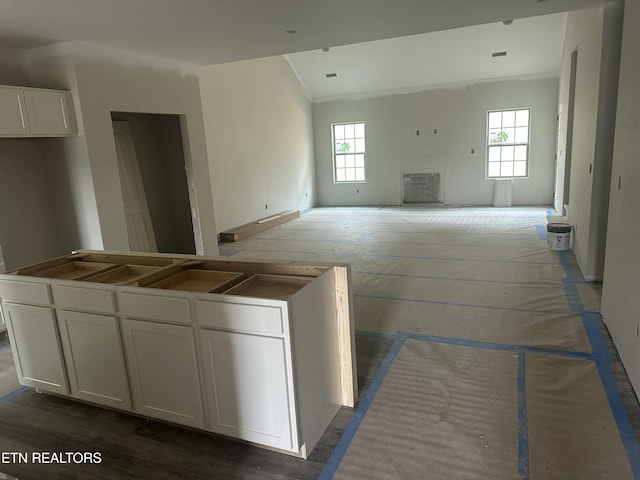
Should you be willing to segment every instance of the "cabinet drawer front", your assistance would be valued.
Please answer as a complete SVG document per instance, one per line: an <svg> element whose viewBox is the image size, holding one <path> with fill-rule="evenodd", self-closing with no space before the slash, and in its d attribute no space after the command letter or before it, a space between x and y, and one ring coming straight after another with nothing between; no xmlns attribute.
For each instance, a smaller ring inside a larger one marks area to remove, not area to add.
<svg viewBox="0 0 640 480"><path fill-rule="evenodd" d="M182 323L187 324L191 323L189 311L189 300L185 298L170 297L124 292L118 292L118 298L119 308L121 312L127 316L155 320L161 320L176 323Z"/></svg>
<svg viewBox="0 0 640 480"><path fill-rule="evenodd" d="M115 305L113 292L106 290L79 287L63 285L53 285L53 297L57 306L67 308L92 311L104 313L115 313Z"/></svg>
<svg viewBox="0 0 640 480"><path fill-rule="evenodd" d="M275 334L280 335L284 333L283 326L283 316L281 307L271 306L201 301L196 301L196 310L199 326L217 328L241 332Z"/></svg>
<svg viewBox="0 0 640 480"><path fill-rule="evenodd" d="M49 287L47 284L27 282L17 281L0 280L0 298L4 301L30 304L51 305L51 296Z"/></svg>

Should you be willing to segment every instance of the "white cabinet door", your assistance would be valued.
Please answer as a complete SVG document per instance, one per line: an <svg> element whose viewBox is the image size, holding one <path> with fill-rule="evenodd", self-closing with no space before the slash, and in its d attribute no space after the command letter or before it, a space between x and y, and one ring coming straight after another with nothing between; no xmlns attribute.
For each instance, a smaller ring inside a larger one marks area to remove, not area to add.
<svg viewBox="0 0 640 480"><path fill-rule="evenodd" d="M71 393L75 397L92 402L116 408L130 410L131 405L123 352L117 318L110 316L91 314L71 311L57 310L57 316L61 340L65 358Z"/></svg>
<svg viewBox="0 0 640 480"><path fill-rule="evenodd" d="M291 427L291 399L289 393L286 371L284 340L280 338L274 338L227 332L208 330L200 330L200 336L203 350L205 382L212 424L211 429L215 432L266 445L291 451L297 451L297 436Z"/></svg>
<svg viewBox="0 0 640 480"><path fill-rule="evenodd" d="M54 312L52 308L4 303L3 309L12 345L12 351L19 380L21 384L61 394L68 394L67 380Z"/></svg>
<svg viewBox="0 0 640 480"><path fill-rule="evenodd" d="M204 418L193 329L192 327L162 324L128 319L123 319L122 323L126 356L128 364L134 403L134 411L141 414L194 427L204 428Z"/></svg>
<svg viewBox="0 0 640 480"><path fill-rule="evenodd" d="M65 91L26 89L24 91L24 98L28 115L31 136L62 136L72 134L74 129L74 121L72 117L72 106L70 93Z"/></svg>
<svg viewBox="0 0 640 480"><path fill-rule="evenodd" d="M30 134L29 125L25 105L25 100L22 89L13 87L6 87L0 86L0 136L26 136Z"/></svg>

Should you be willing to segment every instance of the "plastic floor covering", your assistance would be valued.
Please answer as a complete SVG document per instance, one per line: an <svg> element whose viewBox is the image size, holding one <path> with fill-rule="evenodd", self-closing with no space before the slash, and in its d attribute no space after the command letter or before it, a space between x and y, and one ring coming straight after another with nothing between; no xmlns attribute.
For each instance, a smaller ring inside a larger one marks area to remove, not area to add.
<svg viewBox="0 0 640 480"><path fill-rule="evenodd" d="M358 335L384 335L395 342L321 475L321 479L477 479L640 480L640 451L611 373L611 361L599 323L600 285L584 282L571 252L559 252L546 249L546 216L552 213L544 208L431 209L391 207L385 208L317 208L305 212L300 218L245 240L220 246L220 254L237 258L351 263Z"/></svg>

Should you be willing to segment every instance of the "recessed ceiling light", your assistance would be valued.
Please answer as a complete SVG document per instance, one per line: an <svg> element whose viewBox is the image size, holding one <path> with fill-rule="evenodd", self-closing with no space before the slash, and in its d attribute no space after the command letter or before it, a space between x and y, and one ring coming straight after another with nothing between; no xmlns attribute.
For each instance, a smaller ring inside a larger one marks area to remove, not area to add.
<svg viewBox="0 0 640 480"><path fill-rule="evenodd" d="M285 33L289 34L293 34L297 33L297 31L293 29L288 29L290 30L286 30Z"/></svg>
<svg viewBox="0 0 640 480"><path fill-rule="evenodd" d="M337 77L337 73L333 72L335 73L329 73L325 74L326 78L332 78Z"/></svg>
<svg viewBox="0 0 640 480"><path fill-rule="evenodd" d="M502 51L500 52L494 52L492 53L492 57L497 57L506 56L507 54L507 52L506 51Z"/></svg>
<svg viewBox="0 0 640 480"><path fill-rule="evenodd" d="M505 25L511 25L513 22L513 20L511 19L507 20L504 20L502 23Z"/></svg>
<svg viewBox="0 0 640 480"><path fill-rule="evenodd" d="M329 52L330 49L327 47L320 49L324 52Z"/></svg>

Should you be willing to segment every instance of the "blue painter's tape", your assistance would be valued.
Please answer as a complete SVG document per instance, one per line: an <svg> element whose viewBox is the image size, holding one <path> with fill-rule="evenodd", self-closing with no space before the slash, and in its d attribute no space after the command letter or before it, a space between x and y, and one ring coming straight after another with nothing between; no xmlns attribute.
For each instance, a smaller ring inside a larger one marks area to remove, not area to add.
<svg viewBox="0 0 640 480"><path fill-rule="evenodd" d="M372 220L361 217L369 212L360 213L361 218L355 219L354 217L348 218L349 224L354 225L374 224L379 225L422 225L431 227L434 226L459 226L466 227L485 226L490 225L494 227L525 227L544 219L544 215L537 215L527 216L531 220L526 222L502 223L491 223L491 221L499 217L490 217L487 221L471 222L449 222L437 221L444 219L453 219L478 218L473 216L436 216L422 217L414 216L412 221L379 221L380 216L375 215ZM335 215L331 215L327 221L318 219L324 215L316 213L314 223L319 224L334 224L338 223Z"/></svg>
<svg viewBox="0 0 640 480"><path fill-rule="evenodd" d="M578 290L575 282L564 279L562 282L570 311L578 314L584 312L584 307Z"/></svg>
<svg viewBox="0 0 640 480"><path fill-rule="evenodd" d="M455 232L447 232L437 231L438 235L453 235L460 236L464 235L483 236L491 236L489 235L498 236L521 237L531 238L531 233L520 233L496 231L492 232L467 232L463 231ZM295 224L293 225L289 225L289 230L315 232L327 232L327 228L317 228L301 227L302 224ZM425 230L418 230L414 231L404 231L400 232L394 231L394 235L419 234L426 234ZM310 225L308 223L303 225Z"/></svg>
<svg viewBox="0 0 640 480"><path fill-rule="evenodd" d="M580 313L584 312L584 306L580 295L576 285L579 282L577 282L570 264L565 251L557 251L558 257L567 277L562 282L567 300L567 303L572 313Z"/></svg>
<svg viewBox="0 0 640 480"><path fill-rule="evenodd" d="M529 446L528 429L528 413L526 395L526 356L524 352L520 352L518 358L518 376L517 380L518 388L518 442L519 464L519 480L529 480L530 476Z"/></svg>
<svg viewBox="0 0 640 480"><path fill-rule="evenodd" d="M586 312L577 288L575 276L564 251L558 251L558 256L567 276L563 283L569 306L572 311L580 313L586 333L591 345L595 362L616 424L628 458L629 464L635 479L640 480L640 448L636 439L634 431L628 417L614 378L611 369L612 362L607 345L599 326L599 312Z"/></svg>
<svg viewBox="0 0 640 480"><path fill-rule="evenodd" d="M376 394L383 382L393 362L397 356L406 338L402 336L397 336L387 355L378 370L374 379L344 432L320 474L318 480L331 480L336 471L355 435Z"/></svg>
<svg viewBox="0 0 640 480"><path fill-rule="evenodd" d="M586 312L576 285L576 279L564 251L558 251L558 257L567 277L562 282L570 309L581 315L587 335L590 341L593 353L558 350L530 346L501 344L427 335L414 333L399 333L395 335L372 332L358 331L357 335L370 336L380 336L393 339L394 343L378 371L374 380L320 475L320 479L327 480L332 478L342 460L375 396L405 340L410 338L439 343L495 350L518 351L518 428L519 480L530 480L529 438L528 433L528 411L526 397L526 353L536 353L582 359L593 361L596 365L634 477L636 480L640 480L640 450L632 427L623 405L621 397L611 371L611 360L606 343L600 330L598 312Z"/></svg>
<svg viewBox="0 0 640 480"><path fill-rule="evenodd" d="M388 258L396 258L412 260L414 259L425 260L433 260L451 262L457 262L461 261L466 262L496 263L513 264L540 265L556 265L556 262L539 262L512 260L489 259L477 258L462 258L440 257L401 255L383 255L371 253L349 253L344 256L363 257ZM335 256L335 252L321 252L312 250L307 252L306 250L293 252L290 250L266 249L258 249L252 248L248 251L257 252L280 253L289 254L312 254L320 256Z"/></svg>
<svg viewBox="0 0 640 480"><path fill-rule="evenodd" d="M586 352L571 351L565 350L560 350L524 345L516 345L487 342L429 335L414 333L403 333L399 333L406 338L418 339L436 343L440 343L459 346L464 346L483 349L493 350L535 353L565 357L576 358L580 358L588 360L594 360L593 354Z"/></svg>
<svg viewBox="0 0 640 480"><path fill-rule="evenodd" d="M627 414L611 369L612 362L606 342L600 329L598 315L591 313L583 313L582 316L586 332L596 356L596 363L612 414L616 423L634 478L640 480L640 448L637 442L634 431Z"/></svg>
<svg viewBox="0 0 640 480"><path fill-rule="evenodd" d="M550 216L554 215L553 214L552 210L547 210L546 213L546 215Z"/></svg>
<svg viewBox="0 0 640 480"><path fill-rule="evenodd" d="M566 254L566 251L557 251L557 255L562 266L567 276L567 280L575 282L576 280Z"/></svg>
<svg viewBox="0 0 640 480"><path fill-rule="evenodd" d="M12 398L17 395L27 390L30 390L30 387L25 386L21 386L21 387L1 397L0 398L0 403L1 403Z"/></svg>
<svg viewBox="0 0 640 480"><path fill-rule="evenodd" d="M235 255L244 251L244 249L238 249L234 250L231 250L220 254L223 256L230 257Z"/></svg>
<svg viewBox="0 0 640 480"><path fill-rule="evenodd" d="M494 280L483 278L484 279L439 276L421 275L396 273L380 272L358 271L352 270L352 274L357 275L387 276L401 277L425 279L446 280L465 282L483 283L502 284L514 285L514 283L527 283L525 282L518 282L503 280Z"/></svg>
<svg viewBox="0 0 640 480"><path fill-rule="evenodd" d="M359 298L366 298L382 300L388 300L418 303L456 306L461 307L466 307L482 309L505 311L509 311L529 313L556 314L568 314L566 310L561 311L551 310L539 310L492 306L472 304L465 304L452 302L429 300L407 298L373 295L355 294L354 297Z"/></svg>
<svg viewBox="0 0 640 480"><path fill-rule="evenodd" d="M429 242L403 241L379 241L372 242L372 245L392 245L396 246L401 245L436 246L459 247L463 247L484 248L494 250L497 248L507 248L525 250L539 252L539 246L533 246L505 245L496 244L490 245L474 243ZM345 239L310 238L298 239L299 242L325 243L332 244L354 244L353 240ZM263 235L254 236L264 241L280 242L292 240L290 238L273 236L267 237ZM363 234L365 238L372 238L376 232L367 231ZM545 230L543 239L546 239L546 232ZM300 228L295 231L303 231ZM503 261L501 260L489 260L492 261ZM486 261L483 258L478 260ZM321 231L326 232L326 230Z"/></svg>
<svg viewBox="0 0 640 480"><path fill-rule="evenodd" d="M375 332L360 330L355 330L356 336L367 337L384 338L394 340L399 337L398 336L397 334L392 334L380 332Z"/></svg>
<svg viewBox="0 0 640 480"><path fill-rule="evenodd" d="M539 238L539 239L544 240L548 239L547 238L547 233L546 226L544 225L536 225L536 231Z"/></svg>

